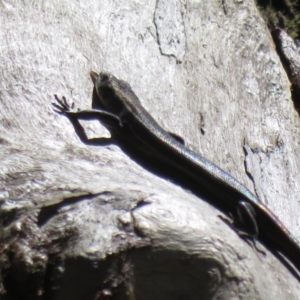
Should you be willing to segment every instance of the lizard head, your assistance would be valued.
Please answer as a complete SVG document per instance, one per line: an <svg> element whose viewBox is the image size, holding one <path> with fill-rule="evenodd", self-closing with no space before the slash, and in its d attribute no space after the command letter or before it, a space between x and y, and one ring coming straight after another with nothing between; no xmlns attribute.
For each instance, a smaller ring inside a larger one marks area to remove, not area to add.
<svg viewBox="0 0 300 300"><path fill-rule="evenodd" d="M140 103L138 97L134 93L128 83L124 81L117 78L111 74L106 72L102 72L98 74L91 70L90 75L92 80L94 84L93 99L93 108L102 109L107 111L116 115L122 115L129 111L133 111Z"/></svg>

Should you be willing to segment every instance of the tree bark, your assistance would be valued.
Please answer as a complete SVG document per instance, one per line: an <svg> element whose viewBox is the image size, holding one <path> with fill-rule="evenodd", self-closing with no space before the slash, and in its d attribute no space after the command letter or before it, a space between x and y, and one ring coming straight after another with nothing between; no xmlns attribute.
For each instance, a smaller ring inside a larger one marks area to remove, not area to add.
<svg viewBox="0 0 300 300"><path fill-rule="evenodd" d="M257 252L221 220L222 213L184 189L148 172L131 160L116 146L95 147L82 144L67 119L52 111L53 94L63 95L80 108L90 108L92 85L88 74L90 70L106 70L129 83L149 113L167 130L184 137L186 145L230 173L257 195L299 239L300 120L291 100L288 79L279 59L269 32L252 1L198 1L192 0L122 1L53 1L21 2L1 2L1 45L0 132L1 270L1 299L234 299L300 299L300 282L266 249L266 257ZM97 122L82 122L90 137L108 135Z"/></svg>

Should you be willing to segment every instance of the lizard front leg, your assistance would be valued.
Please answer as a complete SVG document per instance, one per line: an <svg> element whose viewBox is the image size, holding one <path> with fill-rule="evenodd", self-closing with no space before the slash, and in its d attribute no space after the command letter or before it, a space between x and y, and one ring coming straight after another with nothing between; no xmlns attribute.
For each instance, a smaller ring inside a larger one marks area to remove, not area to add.
<svg viewBox="0 0 300 300"><path fill-rule="evenodd" d="M65 116L69 119L73 126L76 133L82 142L88 145L102 145L100 146L108 145L114 143L114 140L111 138L106 138L102 137L89 139L83 127L78 120L91 120L96 119L100 121L107 129L112 128L123 127L123 123L119 117L106 111L102 110L84 110L74 111L74 102L70 106L64 95L60 100L57 95L54 95L56 102L53 102L52 104L54 111L60 114Z"/></svg>

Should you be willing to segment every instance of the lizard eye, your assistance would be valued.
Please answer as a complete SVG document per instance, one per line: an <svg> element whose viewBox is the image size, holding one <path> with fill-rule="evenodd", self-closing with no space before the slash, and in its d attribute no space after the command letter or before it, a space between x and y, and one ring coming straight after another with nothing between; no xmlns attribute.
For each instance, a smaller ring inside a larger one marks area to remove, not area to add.
<svg viewBox="0 0 300 300"><path fill-rule="evenodd" d="M109 76L108 75L104 73L105 74L101 74L101 83L105 83L104 82L109 80Z"/></svg>

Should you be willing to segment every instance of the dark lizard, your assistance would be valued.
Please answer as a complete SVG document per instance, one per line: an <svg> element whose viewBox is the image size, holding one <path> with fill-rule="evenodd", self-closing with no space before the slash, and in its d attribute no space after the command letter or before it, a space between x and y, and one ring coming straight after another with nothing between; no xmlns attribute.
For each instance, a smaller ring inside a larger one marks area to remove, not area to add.
<svg viewBox="0 0 300 300"><path fill-rule="evenodd" d="M296 270L291 267L290 262L300 273L300 245L288 230L270 210L252 193L248 189L229 174L210 162L200 155L185 147L181 139L175 135L167 132L161 127L143 107L127 82L120 80L108 73L100 73L90 72L94 84L92 106L91 110L74 111L69 105L64 96L61 101L55 94L56 103L52 103L55 111L68 117L82 142L93 145L106 145L110 143L115 143L130 157L147 169L188 189L228 215L235 213L238 209L239 222L249 236L260 241L267 247L299 278ZM79 123L79 119L86 120L97 119L110 131L111 139L104 138L88 139L83 127Z"/></svg>

